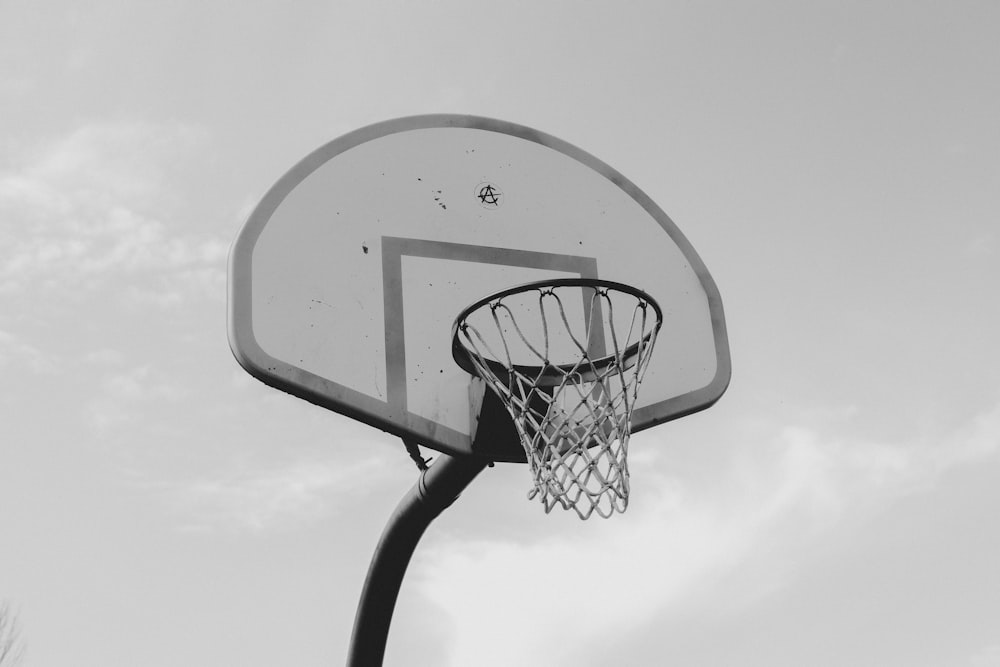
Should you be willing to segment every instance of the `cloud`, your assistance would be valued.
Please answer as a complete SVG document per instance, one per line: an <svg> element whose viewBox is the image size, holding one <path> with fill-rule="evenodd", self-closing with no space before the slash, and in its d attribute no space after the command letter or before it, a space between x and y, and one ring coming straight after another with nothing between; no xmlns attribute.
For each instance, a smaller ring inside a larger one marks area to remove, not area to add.
<svg viewBox="0 0 1000 667"><path fill-rule="evenodd" d="M46 374L54 373L59 369L59 365L55 358L26 342L14 334L0 330L0 369L15 365L23 365L35 373Z"/></svg>
<svg viewBox="0 0 1000 667"><path fill-rule="evenodd" d="M169 491L173 510L182 516L185 530L205 531L224 530L259 532L292 523L318 520L332 512L337 499L373 485L386 474L387 466L381 457L373 457L348 463L340 460L298 461L281 468L234 472L225 476L171 485Z"/></svg>
<svg viewBox="0 0 1000 667"><path fill-rule="evenodd" d="M140 123L86 125L58 141L21 158L18 168L0 173L0 214L5 222L0 233L0 294L20 292L30 288L50 288L72 293L105 285L111 277L158 273L170 293L203 293L207 284L221 300L228 241L203 231L180 231L186 223L176 192L184 192L183 166L192 163L207 140L201 132L188 126ZM162 294L163 289L148 289L144 294ZM159 297L150 300L163 304L173 300Z"/></svg>
<svg viewBox="0 0 1000 667"><path fill-rule="evenodd" d="M1000 667L1000 644L996 644L987 647L975 654L970 661L970 667Z"/></svg>
<svg viewBox="0 0 1000 667"><path fill-rule="evenodd" d="M968 241L964 249L965 253L970 256L976 258L991 258L995 253L996 241L994 235L985 233L974 237Z"/></svg>
<svg viewBox="0 0 1000 667"><path fill-rule="evenodd" d="M85 405L85 411L92 425L102 432L133 422L151 405L160 406L165 402L176 402L184 399L185 391L173 381L167 379L163 373L150 365L144 365L121 373L117 373L107 376L101 384L101 391ZM115 359L110 359L108 363L116 363Z"/></svg>
<svg viewBox="0 0 1000 667"><path fill-rule="evenodd" d="M681 494L665 493L657 498L649 498L638 516L625 523L602 525L598 531L569 538L562 535L528 545L482 540L469 543L448 541L423 559L427 563L418 575L420 591L431 601L451 614L449 661L450 665L550 665L574 663L590 642L601 642L634 628L669 601L674 603L690 597L705 582L721 575L744 557L754 528L761 520L760 511L731 514L688 506ZM514 632L513 641L496 642L496 636Z"/></svg>
<svg viewBox="0 0 1000 667"><path fill-rule="evenodd" d="M447 539L435 546L415 576L421 594L449 615L449 665L511 665L587 664L588 656L601 655L659 613L722 612L748 607L786 585L794 577L796 548L811 543L848 518L866 516L901 497L931 488L943 472L996 455L1000 443L1000 406L977 417L947 439L935 442L888 444L825 436L804 427L785 428L770 441L743 448L727 469L719 470L716 485L708 489L680 478L665 478L651 484L660 490L634 499L626 516L566 532L555 526L549 538L528 544L490 538L471 541ZM512 636L512 641L496 641L497 635Z"/></svg>
<svg viewBox="0 0 1000 667"><path fill-rule="evenodd" d="M119 365L125 362L125 356L118 350L107 348L96 350L86 354L82 357L82 361L87 364L102 366L114 366Z"/></svg>

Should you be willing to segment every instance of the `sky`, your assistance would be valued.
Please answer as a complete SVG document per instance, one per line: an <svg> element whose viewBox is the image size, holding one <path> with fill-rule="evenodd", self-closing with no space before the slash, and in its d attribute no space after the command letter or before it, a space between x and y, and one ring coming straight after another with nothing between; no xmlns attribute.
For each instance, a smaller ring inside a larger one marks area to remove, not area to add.
<svg viewBox="0 0 1000 667"><path fill-rule="evenodd" d="M364 124L420 113L469 113L525 124L565 139L611 164L649 194L681 228L713 274L725 304L733 362L733 384L714 408L636 435L631 442L632 497L628 513L585 523L527 500L527 469L505 464L487 470L426 533L404 581L386 652L386 665L880 665L997 667L1000 663L1000 483L1000 308L993 294L1000 281L1000 6L993 2L431 2L87 2L6 0L0 6L0 598L16 610L26 666L342 665L366 568L385 520L418 474L396 438L268 388L247 375L233 359L226 338L226 260L230 242L269 186L311 150Z"/></svg>

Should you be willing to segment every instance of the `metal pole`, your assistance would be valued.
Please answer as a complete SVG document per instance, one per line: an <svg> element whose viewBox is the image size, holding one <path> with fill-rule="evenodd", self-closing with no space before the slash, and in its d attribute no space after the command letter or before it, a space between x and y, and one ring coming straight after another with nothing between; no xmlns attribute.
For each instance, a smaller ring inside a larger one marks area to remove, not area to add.
<svg viewBox="0 0 1000 667"><path fill-rule="evenodd" d="M356 614L347 663L348 667L376 667L382 665L389 628L400 586L412 554L427 526L442 512L456 500L461 492L491 461L477 457L453 457L442 454L432 466L422 471L418 481L397 506L389 520L373 555Z"/></svg>

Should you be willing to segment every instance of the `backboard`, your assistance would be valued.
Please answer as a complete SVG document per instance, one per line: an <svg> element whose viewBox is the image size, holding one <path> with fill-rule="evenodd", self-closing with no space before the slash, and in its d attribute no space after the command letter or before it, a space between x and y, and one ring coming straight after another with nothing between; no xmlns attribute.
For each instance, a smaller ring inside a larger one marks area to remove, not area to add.
<svg viewBox="0 0 1000 667"><path fill-rule="evenodd" d="M512 286L533 281L575 277L612 280L644 290L662 306L664 323L633 414L633 432L709 407L723 394L730 380L730 361L723 309L715 283L694 249L666 214L625 176L591 155L552 136L509 122L463 115L430 115L397 119L362 128L322 146L297 164L266 193L240 232L230 252L229 335L232 352L247 371L265 383L378 428L451 454L480 453L496 460L524 460L524 452L517 441L487 451L473 450L474 417L470 408L471 377L452 360L451 333L455 317L471 303Z"/></svg>

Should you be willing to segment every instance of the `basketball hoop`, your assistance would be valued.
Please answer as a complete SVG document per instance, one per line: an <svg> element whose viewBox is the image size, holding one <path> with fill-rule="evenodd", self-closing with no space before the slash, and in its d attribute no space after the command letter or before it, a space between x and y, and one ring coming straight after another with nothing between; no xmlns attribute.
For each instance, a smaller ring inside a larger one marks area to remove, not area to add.
<svg viewBox="0 0 1000 667"><path fill-rule="evenodd" d="M474 303L459 315L453 327L453 358L464 370L482 379L504 404L514 423L535 482L528 498L540 497L547 513L557 504L576 511L582 520L594 513L606 518L627 508L629 491L627 452L633 406L662 321L662 309L649 295L628 285L601 280L580 278L543 281L508 289Z"/></svg>
<svg viewBox="0 0 1000 667"><path fill-rule="evenodd" d="M558 504L585 519L626 510L629 493L627 450L630 433L711 407L726 391L732 373L722 297L707 267L671 217L623 173L588 152L542 131L497 119L455 114L430 114L389 120L360 128L317 147L278 178L248 216L229 253L228 339L237 361L252 376L270 386L402 438L421 475L392 513L373 556L358 608L348 661L352 667L382 664L392 614L408 564L425 529L488 464L527 460L534 481L528 497L538 497L548 513ZM671 329L651 354L666 311ZM544 277L580 277L507 288ZM423 446L440 453L429 466ZM596 280L599 269L615 279L618 283ZM645 293L627 285L640 286L660 300L663 310Z"/></svg>

